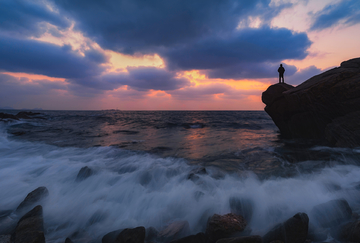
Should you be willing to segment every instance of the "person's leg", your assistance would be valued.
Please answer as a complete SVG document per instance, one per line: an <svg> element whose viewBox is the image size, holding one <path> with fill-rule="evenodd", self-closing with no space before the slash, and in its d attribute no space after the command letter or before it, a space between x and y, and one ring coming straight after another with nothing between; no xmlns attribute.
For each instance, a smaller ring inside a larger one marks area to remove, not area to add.
<svg viewBox="0 0 360 243"><path fill-rule="evenodd" d="M279 83L281 83L281 74L279 74Z"/></svg>

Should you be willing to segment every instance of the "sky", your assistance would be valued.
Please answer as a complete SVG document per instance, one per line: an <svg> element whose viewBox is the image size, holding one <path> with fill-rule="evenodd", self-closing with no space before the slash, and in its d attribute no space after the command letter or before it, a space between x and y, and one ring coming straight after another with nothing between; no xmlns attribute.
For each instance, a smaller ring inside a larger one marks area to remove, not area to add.
<svg viewBox="0 0 360 243"><path fill-rule="evenodd" d="M340 65L345 60L360 57L360 0L354 0L67 0L0 0L0 108L59 110L103 110L108 109L131 110L262 110L265 106L261 101L261 94L271 85L278 82L278 67L281 62L285 68L285 82L295 86L322 72Z"/></svg>

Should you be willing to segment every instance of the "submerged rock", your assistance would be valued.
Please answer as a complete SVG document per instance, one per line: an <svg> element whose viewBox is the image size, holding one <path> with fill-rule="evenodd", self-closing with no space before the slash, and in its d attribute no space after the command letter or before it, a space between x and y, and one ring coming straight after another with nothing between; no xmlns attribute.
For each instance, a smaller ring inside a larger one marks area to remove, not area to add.
<svg viewBox="0 0 360 243"><path fill-rule="evenodd" d="M117 237L115 242L118 243L144 243L145 237L145 228L143 227L135 227L137 228L129 229L124 229Z"/></svg>
<svg viewBox="0 0 360 243"><path fill-rule="evenodd" d="M82 167L78 173L76 179L77 182L82 181L86 179L94 174L93 170L87 166L83 167Z"/></svg>
<svg viewBox="0 0 360 243"><path fill-rule="evenodd" d="M73 242L70 238L66 238L65 241L65 243L73 243Z"/></svg>
<svg viewBox="0 0 360 243"><path fill-rule="evenodd" d="M336 230L333 230L331 233L332 237L340 241L353 242L360 242L360 221L355 221L357 222L351 222L341 226Z"/></svg>
<svg viewBox="0 0 360 243"><path fill-rule="evenodd" d="M175 221L168 225L166 228L159 232L158 236L158 240L159 239L164 242L167 242L178 239L187 235L189 235L190 231L189 224L187 221Z"/></svg>
<svg viewBox="0 0 360 243"><path fill-rule="evenodd" d="M207 243L207 238L204 233L203 234L202 232L195 235L191 235L180 239L171 241L170 243Z"/></svg>
<svg viewBox="0 0 360 243"><path fill-rule="evenodd" d="M232 213L228 213L230 214L222 215L214 214L209 220L207 226L205 234L209 239L209 243L213 243L220 239L225 238L231 237L233 234L238 233L244 231L245 228L247 224L245 220L241 215L237 215Z"/></svg>
<svg viewBox="0 0 360 243"><path fill-rule="evenodd" d="M38 188L29 193L26 197L20 204L17 208L16 211L19 212L28 208L39 202L43 199L49 195L49 193L46 187L38 187Z"/></svg>
<svg viewBox="0 0 360 243"><path fill-rule="evenodd" d="M314 207L311 211L311 215L321 227L333 227L341 224L348 220L352 217L352 211L348 203L345 199L335 199L337 200L332 200L322 204L320 204Z"/></svg>
<svg viewBox="0 0 360 243"><path fill-rule="evenodd" d="M0 235L0 243L11 243L11 235Z"/></svg>
<svg viewBox="0 0 360 243"><path fill-rule="evenodd" d="M19 221L15 230L14 237L14 243L45 243L43 216L43 211L42 206L38 205L30 211L23 216Z"/></svg>
<svg viewBox="0 0 360 243"><path fill-rule="evenodd" d="M309 219L306 213L298 213L283 223L277 225L267 233L263 237L263 243L269 243L275 241L281 241L285 243L304 243L307 237L308 233L308 229Z"/></svg>
<svg viewBox="0 0 360 243"><path fill-rule="evenodd" d="M259 235L256 235L252 236L247 236L232 238L221 239L216 242L217 243L261 243L263 242L261 237Z"/></svg>
<svg viewBox="0 0 360 243"><path fill-rule="evenodd" d="M238 215L242 215L246 220L248 222L250 222L253 212L253 202L251 199L245 198L232 197L229 199L229 203L231 211L231 212Z"/></svg>
<svg viewBox="0 0 360 243"><path fill-rule="evenodd" d="M281 132L282 136L290 138L307 138L324 140L331 145L346 147L355 147L360 146L360 107L360 58L356 58L341 63L341 66L322 73L311 78L296 87L284 84L275 84L270 86L262 95L262 100L266 105L265 110L270 116Z"/></svg>

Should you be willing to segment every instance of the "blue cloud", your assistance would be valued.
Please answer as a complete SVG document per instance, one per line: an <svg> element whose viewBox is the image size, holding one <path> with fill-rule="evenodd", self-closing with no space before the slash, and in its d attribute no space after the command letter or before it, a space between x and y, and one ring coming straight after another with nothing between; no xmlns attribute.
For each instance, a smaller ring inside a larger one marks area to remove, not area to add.
<svg viewBox="0 0 360 243"><path fill-rule="evenodd" d="M51 77L72 78L77 78L95 76L100 74L106 69L98 65L108 60L108 58L102 53L95 50L91 50L85 53L86 55L82 56L71 50L71 46L59 46L34 40L10 38L9 37L0 35L0 71L17 72L21 72L46 75Z"/></svg>
<svg viewBox="0 0 360 243"><path fill-rule="evenodd" d="M343 21L347 25L352 25L360 23L360 0L344 0L336 4L328 5L322 10L314 14L314 21L310 29L311 30L320 30L328 28L337 25Z"/></svg>
<svg viewBox="0 0 360 243"><path fill-rule="evenodd" d="M1 0L0 9L0 31L3 33L7 33L13 36L34 36L38 37L47 30L44 23L49 23L56 26L60 28L66 28L70 26L70 21L64 17L59 13L51 10L48 6L46 6L44 1L13 0Z"/></svg>
<svg viewBox="0 0 360 243"><path fill-rule="evenodd" d="M322 71L322 70L313 65L303 69L297 72L292 75L288 75L288 78L285 72L285 82L293 85L297 85L302 83L309 79L310 78L321 73Z"/></svg>

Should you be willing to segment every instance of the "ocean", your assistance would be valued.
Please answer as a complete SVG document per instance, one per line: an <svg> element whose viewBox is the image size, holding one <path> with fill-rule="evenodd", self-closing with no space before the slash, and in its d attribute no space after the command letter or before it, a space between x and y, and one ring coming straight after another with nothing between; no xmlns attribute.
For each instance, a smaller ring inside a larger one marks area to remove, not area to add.
<svg viewBox="0 0 360 243"><path fill-rule="evenodd" d="M355 213L360 213L360 149L332 148L315 141L282 138L270 117L263 111L128 111L107 110L103 111L42 111L32 119L0 122L0 210L11 210L16 208L28 193L40 186L48 187L49 195L42 204L44 212L45 236L47 242L64 242L65 238L70 236L80 242L101 242L102 236L111 231L137 226L152 227L160 230L173 221L187 220L192 234L204 231L208 217L214 214L225 214L231 211L231 201L246 202L249 229L255 234L263 235L272 227L299 212L308 213L311 223L316 225L316 221L311 214L311 209L315 206L333 199L345 198ZM86 165L95 173L82 181L76 180L78 172ZM17 110L3 110L2 112L16 114Z"/></svg>

